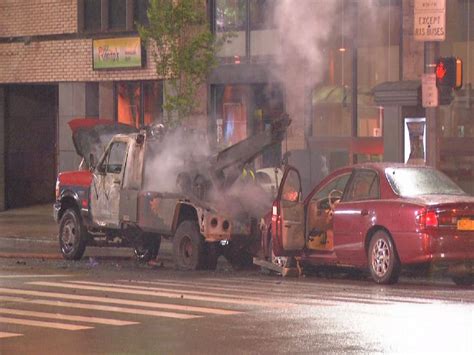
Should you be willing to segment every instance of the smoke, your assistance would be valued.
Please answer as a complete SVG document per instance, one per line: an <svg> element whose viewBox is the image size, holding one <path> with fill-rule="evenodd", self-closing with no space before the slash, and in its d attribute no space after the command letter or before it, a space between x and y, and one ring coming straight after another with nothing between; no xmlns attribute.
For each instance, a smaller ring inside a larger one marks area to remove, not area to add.
<svg viewBox="0 0 474 355"><path fill-rule="evenodd" d="M341 7L341 1L329 1L299 0L296 5L294 0L282 0L277 2L274 13L274 22L276 26L281 43L281 49L277 59L279 66L274 75L280 76L284 82L288 82L287 74L297 71L303 72L308 84L315 84L321 80L325 70L321 70L326 59L323 49L322 49L330 38L337 30L339 23Z"/></svg>
<svg viewBox="0 0 474 355"><path fill-rule="evenodd" d="M178 176L182 173L194 174L198 171L204 168L211 154L210 144L204 134L181 127L175 130L166 132L162 132L155 137L148 140L145 163L144 174L144 189L149 190L163 192L180 192L177 184Z"/></svg>
<svg viewBox="0 0 474 355"><path fill-rule="evenodd" d="M186 129L181 127L172 131L162 132L147 139L144 167L144 190L166 193L180 193L193 200L203 202L212 206L219 212L227 214L231 217L237 217L244 214L249 214L256 217L262 216L270 210L273 197L272 193L261 186L249 175L245 178L239 178L230 187L219 183L225 180L225 174L220 181L212 166L216 152L212 151L204 133ZM242 172L236 164L231 171L240 175ZM223 174L229 173L224 170Z"/></svg>

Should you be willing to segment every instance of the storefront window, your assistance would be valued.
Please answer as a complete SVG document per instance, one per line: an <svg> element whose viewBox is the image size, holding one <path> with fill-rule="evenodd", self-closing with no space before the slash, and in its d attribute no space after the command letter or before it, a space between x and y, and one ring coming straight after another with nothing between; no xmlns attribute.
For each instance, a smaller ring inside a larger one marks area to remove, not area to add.
<svg viewBox="0 0 474 355"><path fill-rule="evenodd" d="M441 57L459 57L463 62L463 85L461 89L454 92L454 98L450 105L442 105L437 109L438 125L438 131L440 135L439 168L449 175L468 193L474 194L474 92L472 86L474 79L474 0L454 0L449 2L449 7L446 14L446 40L439 43Z"/></svg>
<svg viewBox="0 0 474 355"><path fill-rule="evenodd" d="M312 136L312 144L326 157L331 170L345 164L366 161L380 161L383 156L382 128L383 130L383 109L375 104L372 90L374 86L382 82L399 80L400 33L401 29L400 9L401 1L367 1L359 2L340 0L340 7L333 21L335 25L325 47L324 77L315 87L312 93L312 118L308 133Z"/></svg>
<svg viewBox="0 0 474 355"><path fill-rule="evenodd" d="M123 123L138 127L149 124L155 121L160 121L162 117L162 82L156 81L148 82L118 82L115 87L116 97L116 111L117 121Z"/></svg>
<svg viewBox="0 0 474 355"><path fill-rule="evenodd" d="M214 109L216 142L219 148L224 148L237 143L251 136L263 131L270 124L273 119L279 118L284 111L283 102L283 92L280 84L255 84L253 85L215 85L211 88L213 99L213 105ZM281 151L281 147L277 146L263 152L263 156L258 159L258 167L275 166L280 162Z"/></svg>
<svg viewBox="0 0 474 355"><path fill-rule="evenodd" d="M381 136L383 120L383 110L375 104L371 92L373 87L382 82L399 80L400 30L401 26L400 9L400 1L379 1L377 2L358 2L357 10L358 16L357 38L358 46L357 60L358 64L357 71L358 89L357 136L362 137L376 137Z"/></svg>

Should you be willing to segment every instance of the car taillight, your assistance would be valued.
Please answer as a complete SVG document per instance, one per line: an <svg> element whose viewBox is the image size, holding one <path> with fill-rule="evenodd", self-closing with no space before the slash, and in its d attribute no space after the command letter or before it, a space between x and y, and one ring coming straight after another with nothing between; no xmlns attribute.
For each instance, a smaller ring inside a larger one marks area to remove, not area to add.
<svg viewBox="0 0 474 355"><path fill-rule="evenodd" d="M438 226L438 217L436 212L434 211L429 211L423 210L417 217L417 221L419 225L422 229L429 228L437 228Z"/></svg>

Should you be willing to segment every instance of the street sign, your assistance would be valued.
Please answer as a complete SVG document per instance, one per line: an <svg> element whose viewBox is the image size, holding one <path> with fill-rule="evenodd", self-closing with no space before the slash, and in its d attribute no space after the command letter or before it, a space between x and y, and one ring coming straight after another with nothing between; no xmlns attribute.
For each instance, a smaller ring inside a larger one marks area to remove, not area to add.
<svg viewBox="0 0 474 355"><path fill-rule="evenodd" d="M446 0L415 0L414 17L414 38L418 41L444 41L446 37Z"/></svg>
<svg viewBox="0 0 474 355"><path fill-rule="evenodd" d="M437 107L439 103L438 90L436 83L436 74L432 73L433 74L422 74L422 106L426 108L431 107Z"/></svg>

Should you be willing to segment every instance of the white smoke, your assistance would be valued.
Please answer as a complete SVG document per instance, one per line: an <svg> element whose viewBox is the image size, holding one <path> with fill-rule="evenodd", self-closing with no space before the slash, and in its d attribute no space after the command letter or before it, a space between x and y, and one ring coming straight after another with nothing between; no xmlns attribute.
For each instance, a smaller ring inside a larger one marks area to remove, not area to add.
<svg viewBox="0 0 474 355"><path fill-rule="evenodd" d="M183 127L176 130L164 133L157 137L148 141L145 164L144 174L144 188L147 190L163 192L179 192L177 181L178 175L183 172L191 172L195 167L199 168L199 164L204 165L211 154L209 143L203 133L186 131Z"/></svg>

